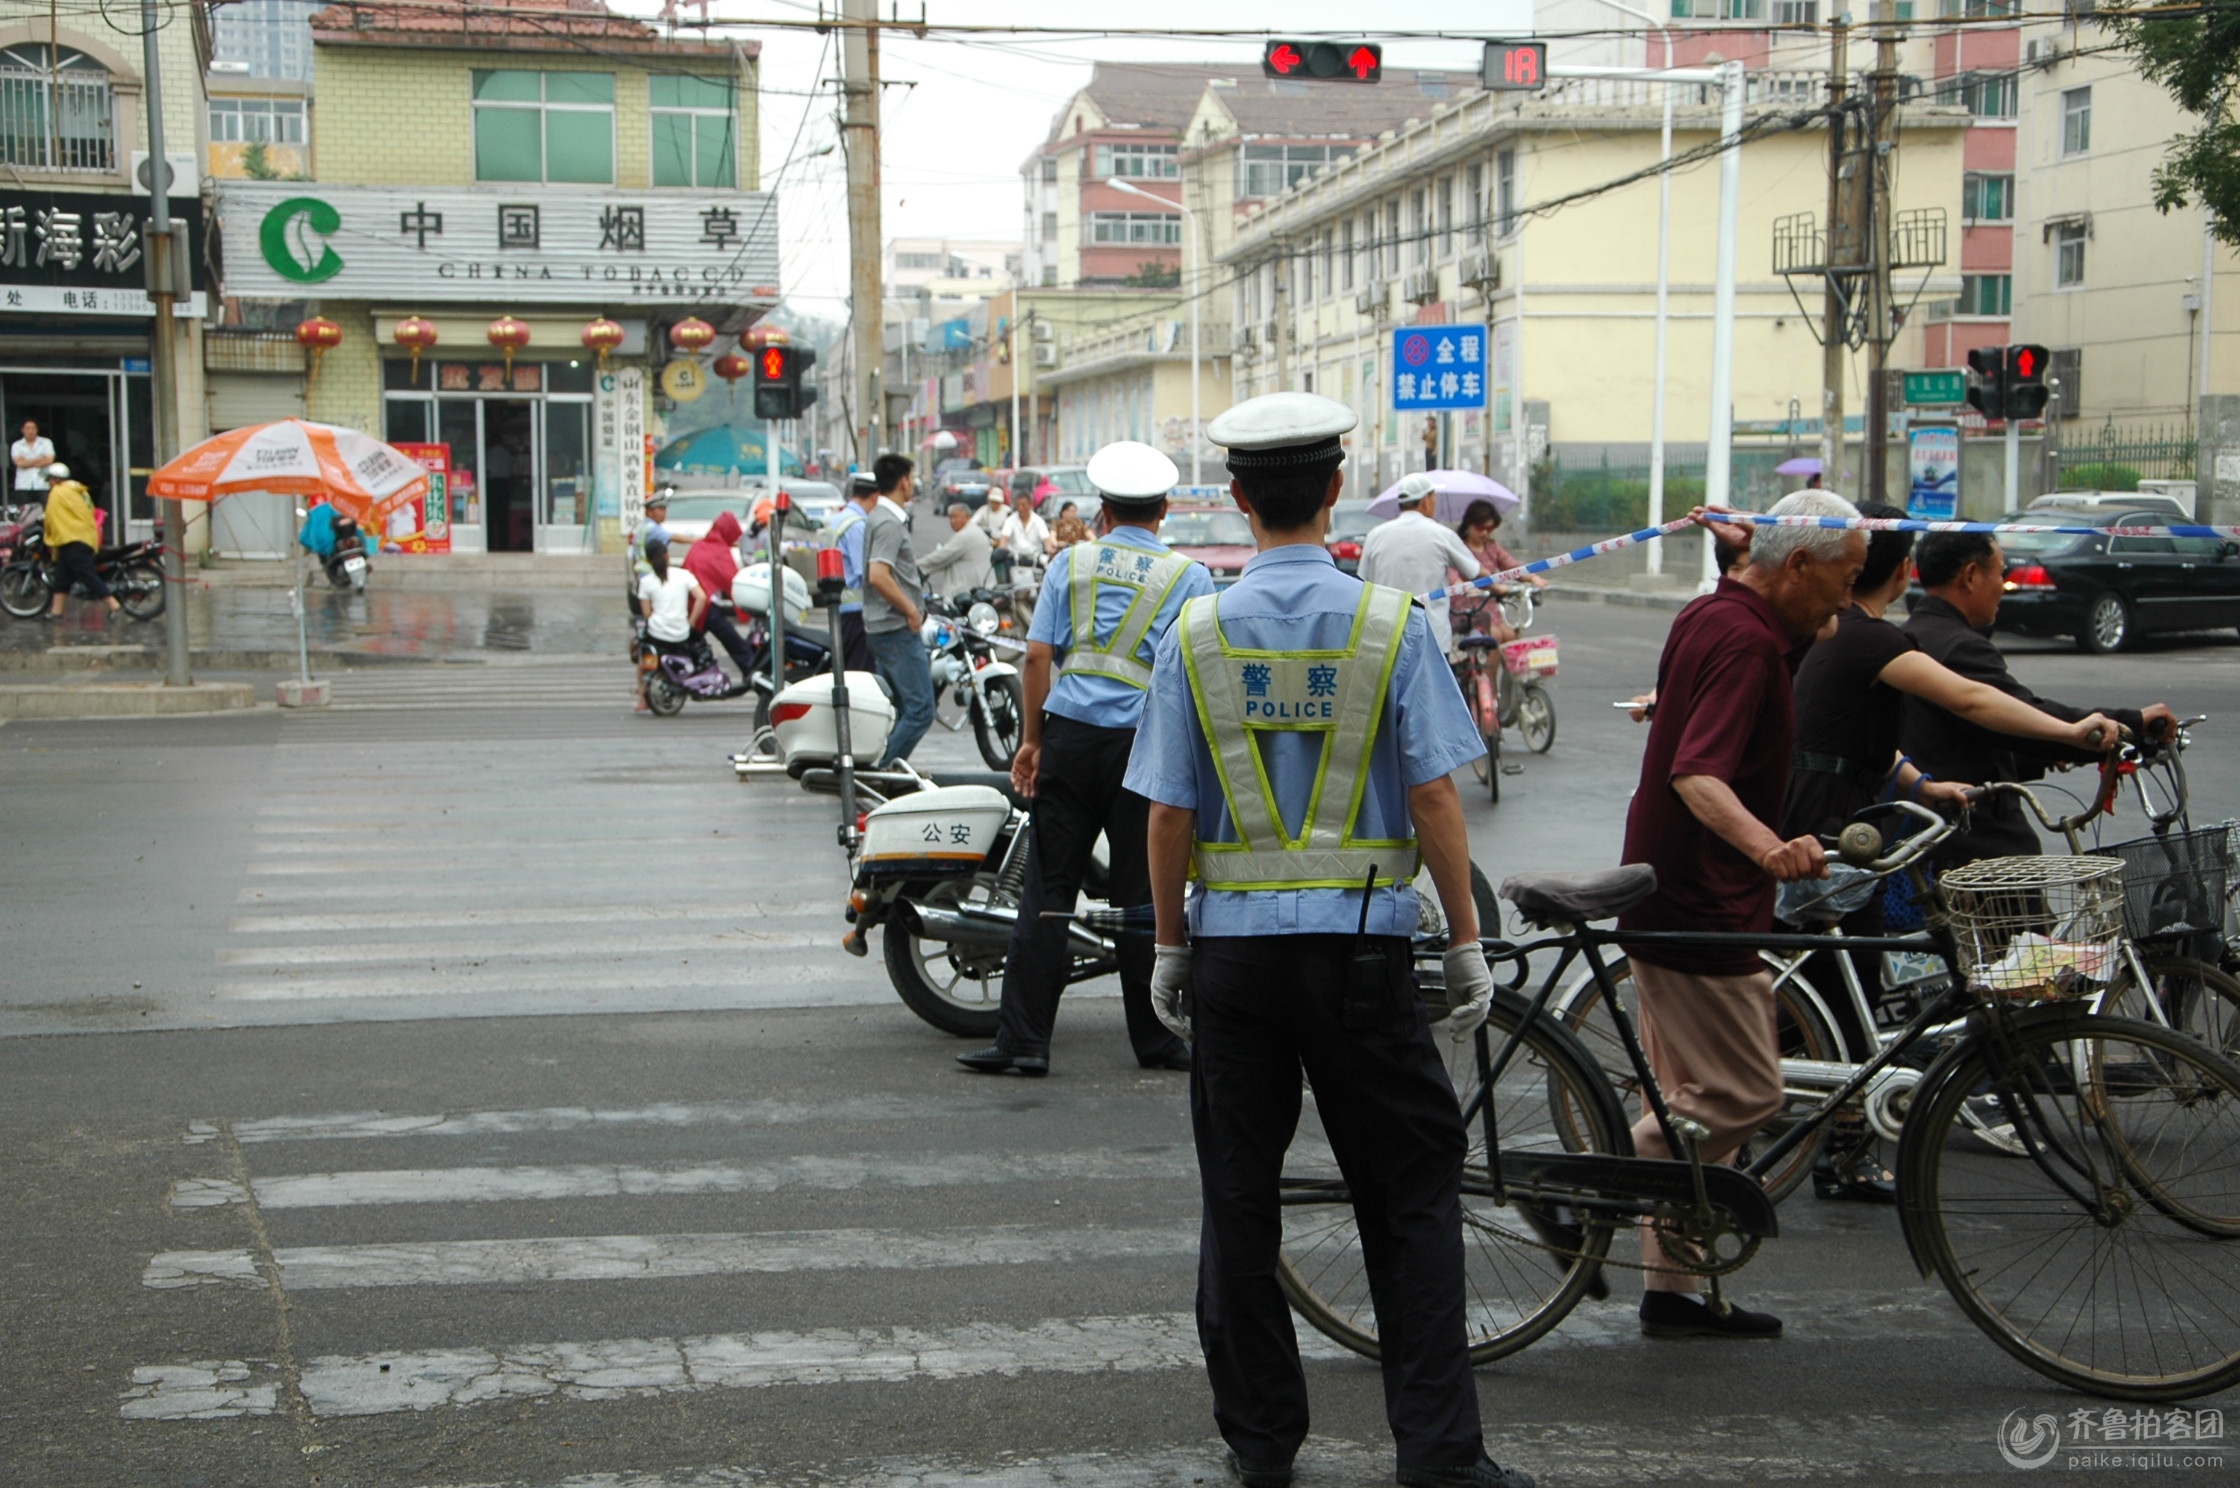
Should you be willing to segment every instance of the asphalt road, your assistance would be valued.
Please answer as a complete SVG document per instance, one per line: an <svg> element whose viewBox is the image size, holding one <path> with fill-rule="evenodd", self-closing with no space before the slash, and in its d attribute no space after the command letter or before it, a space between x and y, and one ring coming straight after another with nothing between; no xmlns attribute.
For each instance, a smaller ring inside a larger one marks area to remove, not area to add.
<svg viewBox="0 0 2240 1488"><path fill-rule="evenodd" d="M1180 1485L1223 1480L1190 1316L1197 1210L1182 1077L1135 1069L1108 985L1070 997L1049 1081L977 1080L892 996L879 964L839 953L841 875L830 802L730 776L744 711L696 706L670 722L633 717L619 666L373 672L345 678L328 714L0 726L0 808L13 848L0 905L0 1176L10 1196L0 1238L0 1483L718 1488L741 1484ZM1797 1198L1734 1294L1789 1320L1778 1345L1647 1345L1632 1328L1632 1284L1479 1378L1495 1454L1563 1484L2009 1480L1993 1436L2007 1413L2099 1409L2014 1365L1909 1267L1892 1213ZM1475 855L1490 873L1611 864L1641 733L1608 703L1648 684L1667 613L1562 602L1542 612L1563 643L1558 743L1470 811ZM2240 755L2217 732L2240 701L2240 642L2227 637L2103 660L2019 642L2017 668L2047 691L2082 703L2162 701L2213 717L2191 758L2199 818L2240 814ZM1302 1484L1390 1481L1376 1374L1304 1330L1317 1414ZM968 736L939 737L927 757L975 765Z"/></svg>

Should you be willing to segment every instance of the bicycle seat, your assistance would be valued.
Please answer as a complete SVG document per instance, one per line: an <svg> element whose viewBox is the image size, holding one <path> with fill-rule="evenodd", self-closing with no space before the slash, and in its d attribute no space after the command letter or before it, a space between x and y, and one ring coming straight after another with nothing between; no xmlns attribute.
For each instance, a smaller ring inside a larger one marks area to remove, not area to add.
<svg viewBox="0 0 2240 1488"><path fill-rule="evenodd" d="M1493 635L1473 634L1459 639L1458 646L1467 649L1488 649L1497 647L1503 643Z"/></svg>
<svg viewBox="0 0 2240 1488"><path fill-rule="evenodd" d="M1512 902L1526 919L1540 925L1580 923L1614 917L1649 897L1658 888L1654 866L1640 862L1609 870L1584 873L1537 873L1512 876L1502 881L1500 895Z"/></svg>

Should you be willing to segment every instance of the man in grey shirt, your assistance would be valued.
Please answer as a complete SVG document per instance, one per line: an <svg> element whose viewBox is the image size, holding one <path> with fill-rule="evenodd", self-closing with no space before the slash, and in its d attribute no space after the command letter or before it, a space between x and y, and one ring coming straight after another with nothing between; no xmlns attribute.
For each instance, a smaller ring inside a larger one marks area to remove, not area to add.
<svg viewBox="0 0 2240 1488"><path fill-rule="evenodd" d="M971 590L988 586L993 582L993 548L988 533L969 508L959 503L951 506L948 518L952 536L922 561L922 569L930 576L934 591L946 599L952 599Z"/></svg>
<svg viewBox="0 0 2240 1488"><path fill-rule="evenodd" d="M914 466L907 456L891 453L879 456L873 467L880 498L866 521L865 544L866 582L863 616L866 637L880 673L895 694L897 713L884 756L875 768L888 768L909 756L928 730L936 712L929 658L918 632L924 619L919 603L925 590L911 537L907 505L914 495Z"/></svg>

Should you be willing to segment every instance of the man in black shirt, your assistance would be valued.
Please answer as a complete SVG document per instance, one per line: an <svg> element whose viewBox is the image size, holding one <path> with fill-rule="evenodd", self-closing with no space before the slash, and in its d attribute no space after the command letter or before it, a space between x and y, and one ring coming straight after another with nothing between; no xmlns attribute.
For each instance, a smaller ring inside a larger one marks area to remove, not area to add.
<svg viewBox="0 0 2240 1488"><path fill-rule="evenodd" d="M2058 719L2080 721L2092 711L2038 696L2013 676L1989 636L2004 589L2005 564L1997 541L1987 533L1936 533L1922 540L1915 565L1928 596L1913 608L1904 629L1926 655L1958 674L1996 688ZM2096 754L2064 745L1992 733L1918 697L1906 697L1900 745L1920 770L1937 778L1982 783L2037 780L2053 764L2095 762ZM1943 843L1937 859L1945 867L1992 856L2036 854L2044 851L2022 801L2002 794L1977 807L1968 823ZM2140 710L2106 708L2099 710L2140 737L2164 738L2176 722L2170 707L2159 703Z"/></svg>

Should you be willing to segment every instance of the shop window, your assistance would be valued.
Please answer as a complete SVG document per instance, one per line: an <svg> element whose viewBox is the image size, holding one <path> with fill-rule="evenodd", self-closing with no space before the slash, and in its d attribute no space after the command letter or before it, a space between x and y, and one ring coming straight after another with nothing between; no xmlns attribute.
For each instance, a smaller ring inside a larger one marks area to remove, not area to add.
<svg viewBox="0 0 2240 1488"><path fill-rule="evenodd" d="M112 171L117 168L111 77L99 63L74 49L25 44L0 51L0 164L18 168L71 171Z"/></svg>
<svg viewBox="0 0 2240 1488"><path fill-rule="evenodd" d="M737 181L735 108L730 80L657 74L649 79L654 186L663 187L733 188Z"/></svg>
<svg viewBox="0 0 2240 1488"><path fill-rule="evenodd" d="M610 73L477 70L472 75L476 171L478 181L612 184L614 180L614 77Z"/></svg>

